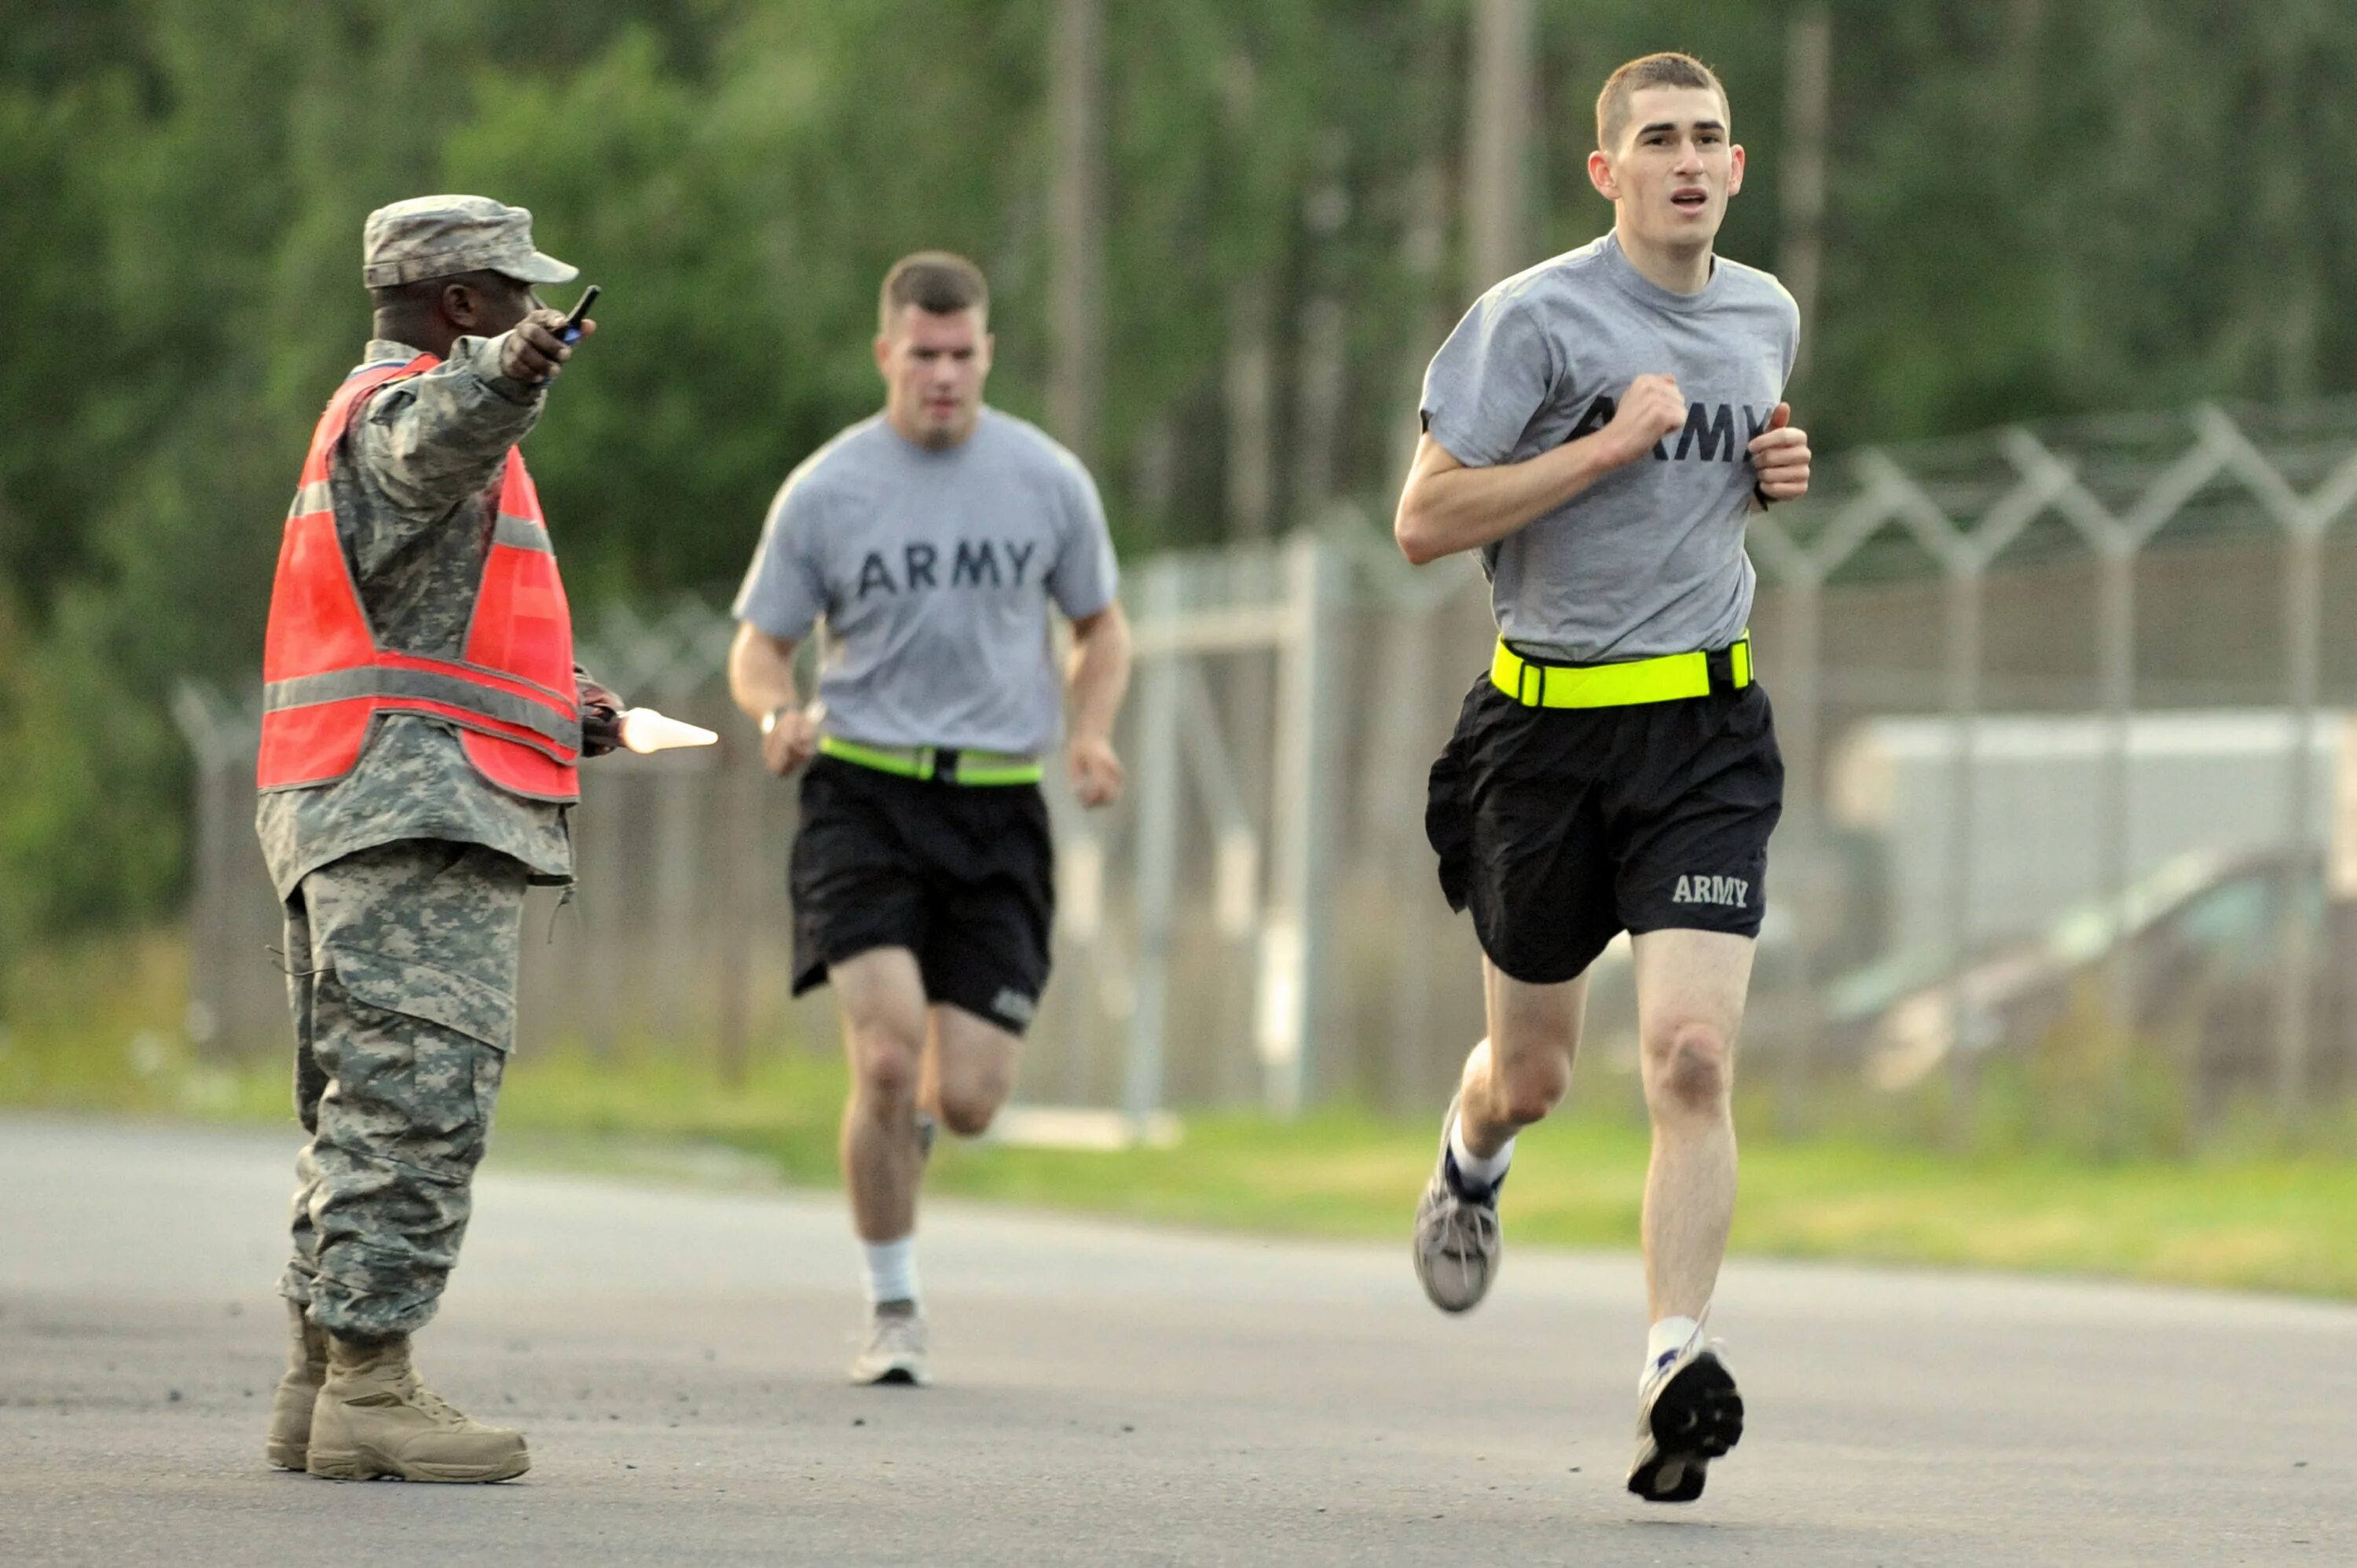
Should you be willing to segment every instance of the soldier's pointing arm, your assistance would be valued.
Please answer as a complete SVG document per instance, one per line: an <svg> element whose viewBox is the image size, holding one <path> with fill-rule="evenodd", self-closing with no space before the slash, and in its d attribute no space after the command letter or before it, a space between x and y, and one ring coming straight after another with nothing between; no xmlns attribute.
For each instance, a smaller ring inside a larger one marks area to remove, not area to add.
<svg viewBox="0 0 2357 1568"><path fill-rule="evenodd" d="M546 385L510 377L500 367L507 335L490 338L461 337L447 360L429 371L392 383L364 402L347 439L350 456L361 477L397 509L423 526L445 516L462 500L485 489L497 475L506 452L533 428L545 404Z"/></svg>

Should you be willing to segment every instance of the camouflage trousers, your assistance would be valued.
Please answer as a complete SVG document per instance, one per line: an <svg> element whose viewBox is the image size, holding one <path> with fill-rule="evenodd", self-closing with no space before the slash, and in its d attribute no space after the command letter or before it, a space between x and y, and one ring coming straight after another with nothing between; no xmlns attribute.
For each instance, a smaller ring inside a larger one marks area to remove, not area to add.
<svg viewBox="0 0 2357 1568"><path fill-rule="evenodd" d="M512 1031L527 868L519 861L481 845L436 840L404 840L354 854L305 875L286 905L286 953L296 1037L296 1112L311 1139L297 1160L292 1253L280 1294L308 1307L311 1320L338 1336L368 1340L414 1331L433 1316L469 1219L471 1176L483 1153Z"/></svg>

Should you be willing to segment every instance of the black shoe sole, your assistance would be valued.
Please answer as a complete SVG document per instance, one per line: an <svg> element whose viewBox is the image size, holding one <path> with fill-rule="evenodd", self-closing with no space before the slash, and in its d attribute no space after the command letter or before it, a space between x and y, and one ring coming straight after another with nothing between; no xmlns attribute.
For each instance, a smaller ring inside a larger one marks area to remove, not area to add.
<svg viewBox="0 0 2357 1568"><path fill-rule="evenodd" d="M1649 1419L1653 1452L1631 1471L1627 1489L1646 1500L1665 1503L1692 1502L1703 1495L1707 1462L1725 1455L1739 1442L1743 1430L1745 1406L1732 1377L1716 1356L1706 1351L1676 1373L1655 1399Z"/></svg>

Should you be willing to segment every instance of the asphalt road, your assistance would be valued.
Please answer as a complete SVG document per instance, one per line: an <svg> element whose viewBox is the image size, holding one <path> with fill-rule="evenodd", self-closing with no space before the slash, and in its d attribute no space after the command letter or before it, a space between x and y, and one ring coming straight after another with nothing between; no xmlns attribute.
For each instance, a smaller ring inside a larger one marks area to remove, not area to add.
<svg viewBox="0 0 2357 1568"><path fill-rule="evenodd" d="M274 1295L294 1136L0 1119L0 1563L204 1564L885 1563L1383 1564L2357 1563L2357 1310L2235 1295L1798 1265L1736 1264L1716 1308L1752 1414L1747 1439L1692 1508L1647 1508L1624 1493L1642 1312L1633 1259L1512 1251L1491 1302L1459 1321L1423 1304L1405 1249L1221 1239L943 1204L931 1211L920 1260L935 1325L936 1389L855 1391L839 1381L857 1314L854 1253L833 1197L675 1188L489 1169L462 1269L420 1350L430 1380L462 1405L529 1432L535 1468L520 1482L488 1488L330 1483L265 1468L260 1445L285 1326Z"/></svg>

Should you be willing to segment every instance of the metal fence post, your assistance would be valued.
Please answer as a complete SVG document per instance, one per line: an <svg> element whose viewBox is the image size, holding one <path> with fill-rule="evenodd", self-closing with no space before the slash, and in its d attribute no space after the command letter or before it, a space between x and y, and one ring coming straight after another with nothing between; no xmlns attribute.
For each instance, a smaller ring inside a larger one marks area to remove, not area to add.
<svg viewBox="0 0 2357 1568"><path fill-rule="evenodd" d="M188 1001L183 1026L192 1043L214 1058L263 1054L285 1037L286 989L268 954L282 938L284 913L272 893L253 834L253 761L259 742L259 693L247 705L232 705L208 683L183 681L170 700L173 716L190 749L193 766L188 840L194 864L190 917Z"/></svg>
<svg viewBox="0 0 2357 1568"><path fill-rule="evenodd" d="M1443 601L1428 597L1400 607L1389 629L1380 671L1375 752L1384 764L1370 769L1370 826L1382 872L1398 889L1430 885L1429 853L1423 830L1426 769L1414 747L1417 729L1430 707L1437 651L1436 623ZM1383 1100L1402 1112L1420 1107L1426 1098L1425 1079L1433 1045L1432 949L1423 931L1409 925L1410 912L1431 907L1428 903L1403 899L1392 962L1389 1006L1391 1036Z"/></svg>
<svg viewBox="0 0 2357 1568"><path fill-rule="evenodd" d="M1163 1094L1169 954L1178 890L1178 854L1182 806L1179 746L1181 660L1188 655L1168 644L1145 660L1137 719L1139 770L1135 849L1137 909L1137 947L1124 1077L1123 1106L1135 1135L1142 1141ZM1141 575L1143 619L1159 633L1175 626L1182 607L1178 561L1166 559L1150 564Z"/></svg>
<svg viewBox="0 0 2357 1568"><path fill-rule="evenodd" d="M1947 946L1950 957L1948 1005L1953 1091L1952 1133L1960 1140L1968 1133L1974 1079L1964 977L1973 949L1975 820L1977 765L1977 730L1983 614L1981 573L1969 567L1952 572L1947 585L1946 690L1948 708L1954 729L1947 885Z"/></svg>
<svg viewBox="0 0 2357 1568"><path fill-rule="evenodd" d="M621 909L626 886L623 833L612 819L619 814L628 797L626 780L612 775L592 776L584 780L583 803L575 818L577 824L587 818L594 824L576 830L575 849L576 887L574 908L583 978L572 1020L582 1041L599 1062L611 1065L620 1058L624 999L628 991L624 967L631 949Z"/></svg>
<svg viewBox="0 0 2357 1568"><path fill-rule="evenodd" d="M1104 905L1106 837L1092 824L1075 820L1058 833L1057 920L1060 982L1072 999L1063 1009L1062 1063L1056 1091L1066 1103L1085 1104L1092 1091L1091 1042L1097 1036L1108 992L1109 942Z"/></svg>
<svg viewBox="0 0 2357 1568"><path fill-rule="evenodd" d="M1813 954L1827 925L1822 914L1829 872L1824 833L1824 814L1820 758L1823 697L1821 677L1822 596L1813 573L1792 577L1782 591L1786 608L1781 631L1786 642L1779 665L1786 718L1781 727L1788 781L1787 806L1796 830L1799 896L1795 901L1794 934L1779 1119L1787 1132L1799 1132L1815 1074L1821 1027Z"/></svg>
<svg viewBox="0 0 2357 1568"><path fill-rule="evenodd" d="M2116 909L2133 876L2134 856L2130 760L2130 722L2134 693L2135 607L2134 587L2135 541L2120 540L2105 542L2099 555L2099 685L2104 720L2104 738L2098 789L2097 890ZM2101 989L2105 1015L2114 1028L2127 1033L2135 1025L2134 998L2129 994L2126 944L2115 941L2106 958Z"/></svg>
<svg viewBox="0 0 2357 1568"><path fill-rule="evenodd" d="M2287 539L2284 633L2291 725L2290 764L2287 772L2286 826L2289 850L2276 1000L2276 1110L2285 1126L2303 1121L2312 1028L2311 993L2316 936L2307 914L2305 867L2314 847L2312 767L2320 667L2321 580L2321 532L2298 521Z"/></svg>
<svg viewBox="0 0 2357 1568"><path fill-rule="evenodd" d="M1337 689L1327 626L1339 573L1330 550L1313 534L1298 533L1286 550L1290 629L1279 666L1280 690L1275 782L1273 897L1263 932L1258 1030L1265 1105L1273 1114L1288 1119L1299 1113L1313 1081L1313 1060L1327 1010L1330 847L1334 821L1330 751Z"/></svg>
<svg viewBox="0 0 2357 1568"><path fill-rule="evenodd" d="M228 997L233 983L227 944L234 926L227 905L233 882L221 840L227 811L223 787L225 746L209 693L192 682L183 682L173 697L172 713L190 752L193 764L189 840L194 858L188 1005L188 1032L194 1043L210 1054L220 1049L233 1008Z"/></svg>
<svg viewBox="0 0 2357 1568"><path fill-rule="evenodd" d="M1796 1133L1814 1065L1818 1022L1812 956L1824 924L1818 908L1824 897L1822 783L1818 761L1821 716L1821 571L1776 519L1762 513L1750 522L1751 553L1780 587L1779 644L1767 651L1766 661L1773 671L1780 744L1786 768L1785 808L1779 861L1788 869L1777 878L1794 914L1791 978L1784 995L1786 1015L1777 1074L1776 1116L1783 1131Z"/></svg>
<svg viewBox="0 0 2357 1568"><path fill-rule="evenodd" d="M761 788L765 776L758 746L741 725L724 733L718 759L719 822L723 863L719 867L726 913L718 944L716 1057L721 1081L729 1088L743 1088L748 1077L752 1027L752 974L764 855L761 829Z"/></svg>

